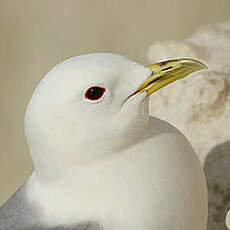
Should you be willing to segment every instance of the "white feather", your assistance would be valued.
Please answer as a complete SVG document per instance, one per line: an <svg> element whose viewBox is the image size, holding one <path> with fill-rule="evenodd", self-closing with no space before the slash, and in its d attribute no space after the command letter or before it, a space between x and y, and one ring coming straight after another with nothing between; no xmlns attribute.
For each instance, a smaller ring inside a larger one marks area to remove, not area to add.
<svg viewBox="0 0 230 230"><path fill-rule="evenodd" d="M190 145L182 134L169 124L155 118L149 117L147 112L148 102L144 93L133 96L123 104L124 100L152 73L149 69L118 55L112 54L91 54L70 59L52 69L36 89L27 110L25 120L26 136L35 167L35 171L27 185L27 198L38 206L42 215L44 223L51 226L74 224L84 221L99 221L105 230L118 230L122 229L133 230L163 230L167 229L178 230L205 230L207 218L207 192L203 173L200 163ZM84 91L92 85L99 85L106 88L106 95L97 103L92 103L84 98Z"/></svg>

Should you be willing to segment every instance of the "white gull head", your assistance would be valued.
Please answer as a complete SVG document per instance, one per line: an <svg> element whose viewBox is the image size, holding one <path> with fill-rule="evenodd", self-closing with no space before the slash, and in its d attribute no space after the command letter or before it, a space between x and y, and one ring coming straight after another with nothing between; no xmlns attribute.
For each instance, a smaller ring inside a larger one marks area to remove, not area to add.
<svg viewBox="0 0 230 230"><path fill-rule="evenodd" d="M135 92L141 84L145 80L151 75L152 71L148 68L119 55L106 53L96 53L71 58L59 64L52 69L39 84L34 93L27 109L25 117L25 132L30 151L32 156L37 174L42 181L53 179L73 173L76 167L80 167L93 161L98 160L115 153L131 144L138 137L142 136L147 124L148 117L148 102L144 103L145 93L139 94L132 97L127 100L128 96Z"/></svg>

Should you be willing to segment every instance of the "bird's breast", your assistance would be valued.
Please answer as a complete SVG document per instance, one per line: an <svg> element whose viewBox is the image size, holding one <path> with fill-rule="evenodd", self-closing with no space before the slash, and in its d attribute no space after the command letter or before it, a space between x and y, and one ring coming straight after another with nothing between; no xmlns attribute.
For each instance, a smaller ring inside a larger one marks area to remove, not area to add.
<svg viewBox="0 0 230 230"><path fill-rule="evenodd" d="M87 167L77 175L76 184L66 182L60 187L55 187L44 190L41 202L45 211L45 215L49 216L52 220L57 219L65 222L76 221L99 220L108 230L129 229L184 229L189 229L189 225L191 221L195 223L191 229L203 230L206 217L206 189L201 167L193 151L189 145L182 143L181 139L170 134L149 139L132 147L112 158Z"/></svg>

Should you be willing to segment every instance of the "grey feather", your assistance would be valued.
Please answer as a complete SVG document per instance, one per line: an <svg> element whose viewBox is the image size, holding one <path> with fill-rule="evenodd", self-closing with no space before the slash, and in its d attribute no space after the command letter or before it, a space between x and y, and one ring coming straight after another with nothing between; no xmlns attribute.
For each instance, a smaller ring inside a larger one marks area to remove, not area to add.
<svg viewBox="0 0 230 230"><path fill-rule="evenodd" d="M101 224L94 222L90 222L79 223L73 226L61 226L49 227L41 220L41 216L39 213L39 209L28 201L25 194L25 185L24 185L16 191L13 195L0 209L0 230L102 230Z"/></svg>
<svg viewBox="0 0 230 230"><path fill-rule="evenodd" d="M6 203L1 207L0 212L0 230L18 230L37 229L41 229L38 227L42 227L40 222L39 219L39 213L37 209L26 200L25 191L25 185L22 186L22 187L18 189ZM32 227L37 227L35 228Z"/></svg>

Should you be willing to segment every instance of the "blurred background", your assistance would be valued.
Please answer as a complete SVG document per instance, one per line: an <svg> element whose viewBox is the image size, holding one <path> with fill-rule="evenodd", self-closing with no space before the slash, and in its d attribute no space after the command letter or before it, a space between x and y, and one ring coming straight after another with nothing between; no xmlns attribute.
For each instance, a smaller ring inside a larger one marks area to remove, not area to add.
<svg viewBox="0 0 230 230"><path fill-rule="evenodd" d="M85 53L102 51L120 53L138 62L147 63L147 52L150 45L156 41L173 40L181 40L190 36L198 26L230 20L230 0L224 0L100 0L96 1L88 0L41 0L37 1L25 0L16 1L8 0L0 0L0 112L0 205L21 185L32 171L33 167L26 144L24 136L23 120L25 109L33 91L39 81L50 68L57 63L69 57Z"/></svg>

